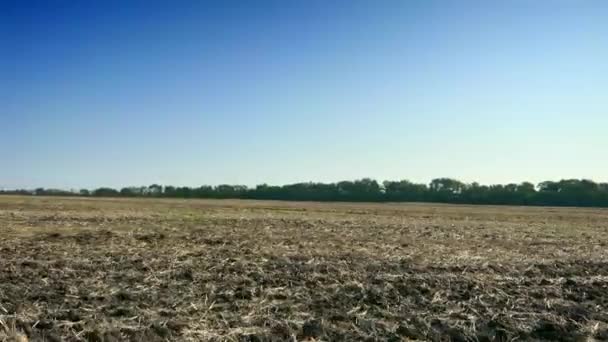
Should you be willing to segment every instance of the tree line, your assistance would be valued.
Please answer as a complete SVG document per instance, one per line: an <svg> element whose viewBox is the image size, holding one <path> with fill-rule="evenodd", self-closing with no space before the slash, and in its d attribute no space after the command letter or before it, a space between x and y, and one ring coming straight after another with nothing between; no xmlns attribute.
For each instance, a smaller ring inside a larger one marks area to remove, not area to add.
<svg viewBox="0 0 608 342"><path fill-rule="evenodd" d="M599 183L583 179L566 179L558 181L545 181L535 185L531 183L484 185L477 183L466 183L450 178L433 179L429 184L415 183L407 180L378 182L368 177L359 180L330 183L318 183L312 182L275 186L263 184L252 187L241 185L227 185L188 187L165 186L157 184L139 187L127 187L120 189L105 187L92 190L84 189L77 191L38 188L34 190L5 190L0 192L5 194L108 197L156 197L179 198L245 199L316 201L379 202L428 202L470 204L521 205L570 206L593 207L608 207L608 183Z"/></svg>

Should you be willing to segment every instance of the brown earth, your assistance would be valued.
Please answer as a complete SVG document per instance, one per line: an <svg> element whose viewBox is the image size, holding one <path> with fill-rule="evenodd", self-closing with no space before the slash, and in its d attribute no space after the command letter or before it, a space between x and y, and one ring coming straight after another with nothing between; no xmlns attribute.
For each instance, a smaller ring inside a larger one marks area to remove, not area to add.
<svg viewBox="0 0 608 342"><path fill-rule="evenodd" d="M608 340L608 209L536 208L415 204L328 204L251 201L90 199L0 196L0 341L225 341L339 341L344 340L395 341L418 340L446 341L577 340L583 341Z"/></svg>

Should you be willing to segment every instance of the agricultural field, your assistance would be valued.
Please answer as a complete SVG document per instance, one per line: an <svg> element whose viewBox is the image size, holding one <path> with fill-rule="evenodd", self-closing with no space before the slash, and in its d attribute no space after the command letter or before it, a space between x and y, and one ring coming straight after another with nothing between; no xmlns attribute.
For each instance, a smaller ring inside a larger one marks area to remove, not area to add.
<svg viewBox="0 0 608 342"><path fill-rule="evenodd" d="M385 341L429 340L433 341L608 340L608 210L594 209L439 205L429 204L349 204L218 200L106 199L4 196L0 198L0 341L344 341L348 340Z"/></svg>

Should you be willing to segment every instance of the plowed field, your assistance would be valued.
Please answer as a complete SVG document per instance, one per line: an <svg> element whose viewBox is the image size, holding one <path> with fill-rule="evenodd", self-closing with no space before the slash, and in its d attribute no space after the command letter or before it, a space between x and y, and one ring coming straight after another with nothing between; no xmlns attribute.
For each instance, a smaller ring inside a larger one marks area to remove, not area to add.
<svg viewBox="0 0 608 342"><path fill-rule="evenodd" d="M35 341L341 341L345 340L388 341L426 340L445 341L575 340L608 340L608 209L534 208L416 204L338 204L203 200L61 198L0 196L0 340Z"/></svg>

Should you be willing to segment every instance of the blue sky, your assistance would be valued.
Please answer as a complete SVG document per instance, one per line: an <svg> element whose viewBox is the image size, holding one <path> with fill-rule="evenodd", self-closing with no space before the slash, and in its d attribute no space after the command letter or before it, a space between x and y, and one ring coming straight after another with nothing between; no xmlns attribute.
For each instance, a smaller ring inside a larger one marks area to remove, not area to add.
<svg viewBox="0 0 608 342"><path fill-rule="evenodd" d="M48 2L8 1L0 4L0 187L87 187L162 184L191 185L229 183L253 185L263 183L280 184L303 181L332 181L365 177L426 182L442 175L486 184L582 177L608 182L608 2L602 1L510 1L127 1L54 1Z"/></svg>

